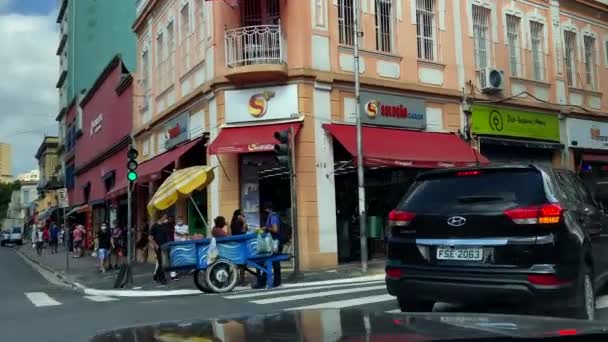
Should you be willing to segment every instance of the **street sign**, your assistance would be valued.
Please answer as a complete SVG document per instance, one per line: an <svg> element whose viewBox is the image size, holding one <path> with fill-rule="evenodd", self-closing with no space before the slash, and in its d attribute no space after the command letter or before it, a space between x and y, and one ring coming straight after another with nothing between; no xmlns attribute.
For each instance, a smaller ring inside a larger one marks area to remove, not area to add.
<svg viewBox="0 0 608 342"><path fill-rule="evenodd" d="M65 188L60 188L62 189L58 189L57 192L58 206L61 208L67 208L69 205L67 189Z"/></svg>

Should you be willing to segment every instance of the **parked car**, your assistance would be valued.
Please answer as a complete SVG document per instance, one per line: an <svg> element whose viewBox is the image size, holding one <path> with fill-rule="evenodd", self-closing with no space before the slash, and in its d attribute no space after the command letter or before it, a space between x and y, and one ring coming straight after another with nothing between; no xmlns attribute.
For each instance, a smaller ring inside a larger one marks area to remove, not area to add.
<svg viewBox="0 0 608 342"><path fill-rule="evenodd" d="M388 260L386 270L386 284L389 293L397 297L400 308L404 311L430 311L435 301L469 304L480 303L502 303L519 305L537 312L565 315L583 319L593 319L595 314L595 294L608 282L608 242L607 217L583 183L573 172L532 165L485 166L487 167L435 170L420 174L405 196L389 216Z"/></svg>
<svg viewBox="0 0 608 342"><path fill-rule="evenodd" d="M21 228L17 227L15 227L11 229L13 230L8 230L3 232L1 241L0 242L0 246L4 246L7 244L15 244L22 245L23 243L23 239L22 232Z"/></svg>

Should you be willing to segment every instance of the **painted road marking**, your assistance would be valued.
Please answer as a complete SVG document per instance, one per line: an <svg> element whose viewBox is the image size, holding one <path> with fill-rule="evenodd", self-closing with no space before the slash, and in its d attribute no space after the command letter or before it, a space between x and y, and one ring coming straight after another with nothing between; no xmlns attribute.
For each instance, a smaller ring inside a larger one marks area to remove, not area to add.
<svg viewBox="0 0 608 342"><path fill-rule="evenodd" d="M391 310L385 311L385 313L401 313L403 312L399 309L395 309Z"/></svg>
<svg viewBox="0 0 608 342"><path fill-rule="evenodd" d="M348 289L328 291L296 295L286 296L274 298L264 299L251 301L252 303L259 304L269 304L282 302L299 300L313 298L322 297L334 295L339 295L352 293L386 289L386 285L379 285L375 286L361 287Z"/></svg>
<svg viewBox="0 0 608 342"><path fill-rule="evenodd" d="M61 305L62 303L59 302L50 297L50 296L43 292L29 292L25 293L25 295L36 307L40 307L51 306Z"/></svg>
<svg viewBox="0 0 608 342"><path fill-rule="evenodd" d="M350 278L346 278L330 280L309 282L296 283L282 284L282 287L286 288L301 287L321 285L341 284L348 283L356 283L374 281L385 280L385 273L381 274Z"/></svg>
<svg viewBox="0 0 608 342"><path fill-rule="evenodd" d="M85 296L83 297L87 299L96 302L106 302L118 300L117 298L105 296Z"/></svg>
<svg viewBox="0 0 608 342"><path fill-rule="evenodd" d="M608 295L606 295L596 298L596 308L599 309L603 309L608 308Z"/></svg>
<svg viewBox="0 0 608 342"><path fill-rule="evenodd" d="M294 310L315 309L321 309L332 308L337 309L369 304L391 301L395 300L395 297L387 294L383 295L379 295L336 301L304 306L297 307L286 309L284 310L289 311Z"/></svg>
<svg viewBox="0 0 608 342"><path fill-rule="evenodd" d="M353 284L351 283L347 284L343 284L322 286L318 286L298 288L285 289L271 290L265 290L253 292L242 294L225 296L222 298L231 299L238 299L255 297L277 295L281 295L287 293L303 292L308 291L317 290L321 290L333 288L338 288L354 286L360 286L367 285L380 284L380 282L367 282L365 283L361 283Z"/></svg>

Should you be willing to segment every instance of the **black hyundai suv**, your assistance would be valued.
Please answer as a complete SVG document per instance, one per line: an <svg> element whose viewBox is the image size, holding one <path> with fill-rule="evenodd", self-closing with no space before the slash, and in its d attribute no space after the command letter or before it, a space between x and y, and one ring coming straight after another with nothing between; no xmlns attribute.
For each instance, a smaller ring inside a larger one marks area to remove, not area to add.
<svg viewBox="0 0 608 342"><path fill-rule="evenodd" d="M389 293L397 298L401 311L431 311L435 301L468 304L490 303L519 304L538 313L563 315L584 319L593 319L595 314L595 293L608 282L608 220L584 184L572 172L533 165L503 165L471 168L445 169L421 173L398 205L389 215L388 259L386 269L386 284Z"/></svg>

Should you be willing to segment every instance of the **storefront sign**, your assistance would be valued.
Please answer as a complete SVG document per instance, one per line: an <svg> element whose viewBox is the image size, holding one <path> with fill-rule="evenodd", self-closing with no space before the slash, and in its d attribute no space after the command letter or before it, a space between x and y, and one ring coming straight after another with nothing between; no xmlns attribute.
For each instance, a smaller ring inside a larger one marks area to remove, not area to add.
<svg viewBox="0 0 608 342"><path fill-rule="evenodd" d="M226 123L231 123L259 121L283 119L287 119L299 116L297 84L284 86L260 88L240 90L230 90L225 92L225 119Z"/></svg>
<svg viewBox="0 0 608 342"><path fill-rule="evenodd" d="M189 139L189 132L188 127L190 115L187 111L175 117L168 121L165 125L165 133L166 137L165 146L167 150L179 144L180 143Z"/></svg>
<svg viewBox="0 0 608 342"><path fill-rule="evenodd" d="M424 100L400 96L363 91L360 96L361 102L361 121L363 124L421 129L426 128L426 105Z"/></svg>
<svg viewBox="0 0 608 342"><path fill-rule="evenodd" d="M572 118L568 118L566 122L568 137L568 146L571 147L593 149L608 149L608 122L604 122Z"/></svg>
<svg viewBox="0 0 608 342"><path fill-rule="evenodd" d="M92 136L96 133L101 130L103 121L103 116L101 112L96 118L91 121L90 128L90 135Z"/></svg>
<svg viewBox="0 0 608 342"><path fill-rule="evenodd" d="M474 105L472 112L472 130L473 134L504 136L539 139L554 141L560 141L559 120L557 115L546 114L530 112L492 106Z"/></svg>

